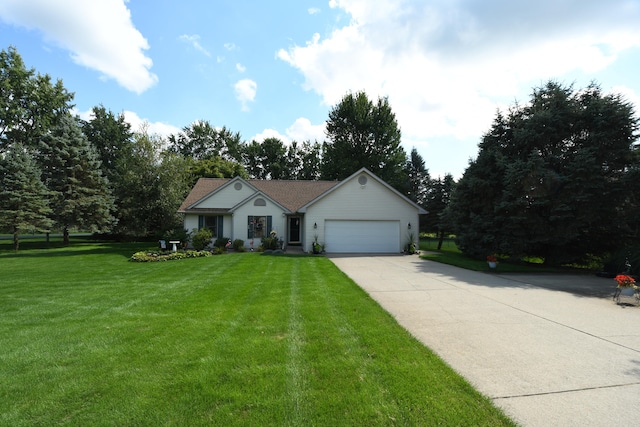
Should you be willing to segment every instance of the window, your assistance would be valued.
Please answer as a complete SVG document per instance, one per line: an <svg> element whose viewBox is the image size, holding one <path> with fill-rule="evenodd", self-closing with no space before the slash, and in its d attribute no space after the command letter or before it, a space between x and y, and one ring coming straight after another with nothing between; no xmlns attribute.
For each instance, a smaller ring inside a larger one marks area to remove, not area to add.
<svg viewBox="0 0 640 427"><path fill-rule="evenodd" d="M199 229L206 228L210 229L214 238L222 237L222 224L223 222L222 217L216 216L208 216L200 215L199 218Z"/></svg>
<svg viewBox="0 0 640 427"><path fill-rule="evenodd" d="M248 216L248 238L261 238L267 236L271 230L272 224L272 216Z"/></svg>

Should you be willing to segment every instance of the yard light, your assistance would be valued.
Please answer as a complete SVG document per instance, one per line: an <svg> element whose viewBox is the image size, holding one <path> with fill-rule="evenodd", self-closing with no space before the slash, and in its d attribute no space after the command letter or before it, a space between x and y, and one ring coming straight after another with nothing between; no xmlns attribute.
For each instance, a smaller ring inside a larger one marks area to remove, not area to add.
<svg viewBox="0 0 640 427"><path fill-rule="evenodd" d="M317 229L317 223L314 223L314 229Z"/></svg>
<svg viewBox="0 0 640 427"><path fill-rule="evenodd" d="M408 224L408 228L410 231L411 227L411 225L409 222Z"/></svg>

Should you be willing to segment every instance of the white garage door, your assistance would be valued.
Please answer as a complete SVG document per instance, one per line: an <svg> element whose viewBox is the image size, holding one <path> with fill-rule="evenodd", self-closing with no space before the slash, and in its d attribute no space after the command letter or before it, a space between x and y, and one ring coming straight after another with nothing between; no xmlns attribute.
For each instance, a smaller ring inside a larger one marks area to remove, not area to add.
<svg viewBox="0 0 640 427"><path fill-rule="evenodd" d="M396 253L400 252L399 234L400 230L399 221L327 220L325 223L325 241L326 251L330 253Z"/></svg>

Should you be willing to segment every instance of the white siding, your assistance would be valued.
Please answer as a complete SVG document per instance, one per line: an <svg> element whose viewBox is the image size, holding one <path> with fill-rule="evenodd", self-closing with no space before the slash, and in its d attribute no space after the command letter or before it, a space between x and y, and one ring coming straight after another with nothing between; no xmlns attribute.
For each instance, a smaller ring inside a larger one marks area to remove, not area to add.
<svg viewBox="0 0 640 427"><path fill-rule="evenodd" d="M197 230L199 226L199 216L194 214L186 214L185 217L184 222L184 226L187 231L190 232L195 229Z"/></svg>
<svg viewBox="0 0 640 427"><path fill-rule="evenodd" d="M325 221L334 220L371 220L397 221L399 226L398 246L402 251L409 241L409 234L413 234L417 238L419 222L417 208L369 175L363 173L367 178L367 183L363 186L358 181L360 173L326 196L308 207L304 221L305 240L304 244L305 250L311 250L311 245L316 234L320 243L326 243L325 226ZM364 246L361 252L370 252ZM333 248L327 247L327 252L331 252ZM316 223L318 228L313 228ZM408 229L410 223L412 228Z"/></svg>
<svg viewBox="0 0 640 427"><path fill-rule="evenodd" d="M257 196L250 199L240 207L233 212L233 233L234 239L241 239L245 241L245 246L249 247L248 228L248 216L272 216L272 227L277 233L278 237L284 238L285 234L286 218L281 207L273 203L267 198L261 196ZM261 198L266 201L266 206L254 206L254 202L256 198ZM254 239L254 247L257 248L260 243L260 239ZM267 234L272 230L266 230Z"/></svg>
<svg viewBox="0 0 640 427"><path fill-rule="evenodd" d="M213 195L203 200L193 207L198 208L221 208L228 209L233 207L250 196L255 193L255 190L244 183L241 183L242 187L239 191L234 188L236 183L231 183L219 190Z"/></svg>

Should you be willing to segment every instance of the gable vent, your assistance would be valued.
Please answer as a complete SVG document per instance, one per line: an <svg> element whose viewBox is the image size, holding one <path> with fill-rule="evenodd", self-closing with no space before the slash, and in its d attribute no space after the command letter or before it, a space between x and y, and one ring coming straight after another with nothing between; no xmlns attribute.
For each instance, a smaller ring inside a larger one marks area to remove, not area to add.
<svg viewBox="0 0 640 427"><path fill-rule="evenodd" d="M265 200L261 198L257 198L254 202L254 206L266 206L266 202Z"/></svg>
<svg viewBox="0 0 640 427"><path fill-rule="evenodd" d="M243 186L242 185L240 182L236 182L234 185L234 189L239 191L240 190L241 190Z"/></svg>

